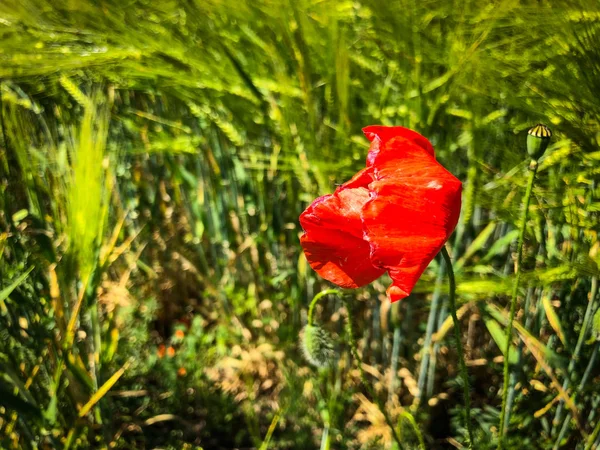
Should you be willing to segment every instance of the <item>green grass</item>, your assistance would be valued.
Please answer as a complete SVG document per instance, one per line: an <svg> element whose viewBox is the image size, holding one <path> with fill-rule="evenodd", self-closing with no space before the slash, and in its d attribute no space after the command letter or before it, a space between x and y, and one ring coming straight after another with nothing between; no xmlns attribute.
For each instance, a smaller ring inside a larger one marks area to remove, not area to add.
<svg viewBox="0 0 600 450"><path fill-rule="evenodd" d="M553 140L540 162L525 228L521 281L512 336L506 448L593 448L598 444L597 343L599 243L600 8L595 1L541 2L413 1L168 1L154 2L7 0L0 5L0 448L314 448L367 449L393 446L390 432L374 405L384 402L405 448L448 448L465 441L461 385L445 283L435 283L444 266L436 259L409 298L391 307L384 301L385 279L352 293L358 349L377 400L362 386L344 338L345 303L332 297L315 309L315 320L337 339L335 364L329 369L312 369L300 354L299 337L312 296L331 287L312 272L300 251L298 215L315 197L330 192L363 165L368 143L359 130L369 124L402 125L416 129L433 141L439 161L464 182L462 216L451 244L471 394L474 449L496 448L502 392L502 364L522 200L527 183L526 129L542 121L554 131Z"/></svg>

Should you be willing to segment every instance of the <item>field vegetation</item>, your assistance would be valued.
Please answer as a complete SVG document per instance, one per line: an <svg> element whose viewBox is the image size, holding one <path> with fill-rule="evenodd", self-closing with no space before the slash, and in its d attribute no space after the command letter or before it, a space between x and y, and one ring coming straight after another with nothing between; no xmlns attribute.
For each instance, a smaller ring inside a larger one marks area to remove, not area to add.
<svg viewBox="0 0 600 450"><path fill-rule="evenodd" d="M315 197L331 192L364 165L368 144L360 129L371 124L400 125L417 130L432 141L439 161L463 182L462 217L447 246L454 263L461 334L470 386L473 449L493 449L498 445L506 336L520 225L525 232L516 313L511 335L504 449L600 449L599 347L600 81L600 5L597 1L334 0L2 0L0 4L0 448L13 449L137 448L142 449L377 449L398 447L380 407L387 411L404 449L467 448L462 389L443 259L434 260L409 298L391 305L384 294L389 282L385 277L364 288L325 295L314 311L316 322L333 336L332 365L316 369L302 355L300 337L313 296L333 286L312 272L299 246L299 215ZM526 148L527 129L540 122L552 129L553 137L539 164L526 220L521 222L530 161ZM363 365L355 364L346 324L350 315ZM370 389L360 383L362 369Z"/></svg>

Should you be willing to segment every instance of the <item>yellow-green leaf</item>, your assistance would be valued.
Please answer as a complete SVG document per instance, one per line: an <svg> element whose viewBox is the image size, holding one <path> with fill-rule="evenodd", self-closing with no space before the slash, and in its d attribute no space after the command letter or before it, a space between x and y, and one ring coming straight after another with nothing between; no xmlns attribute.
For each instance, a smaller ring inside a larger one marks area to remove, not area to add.
<svg viewBox="0 0 600 450"><path fill-rule="evenodd" d="M79 412L79 418L84 417L106 394L114 385L124 373L130 363L126 363L126 364L108 379L81 409Z"/></svg>
<svg viewBox="0 0 600 450"><path fill-rule="evenodd" d="M462 268L465 262L478 251L484 247L489 238L495 230L496 226L496 222L490 222L479 234L473 241L470 246L466 250L464 256L458 260L455 266L455 271L458 271L458 269Z"/></svg>
<svg viewBox="0 0 600 450"><path fill-rule="evenodd" d="M542 302L547 319L551 326L557 334L563 345L567 346L565 335L559 318L551 303L550 299L546 294L542 298Z"/></svg>
<svg viewBox="0 0 600 450"><path fill-rule="evenodd" d="M487 329L504 356L506 358L506 338L504 330L500 326L494 319L490 318L486 318L484 321ZM518 361L518 356L517 349L512 343L510 347L509 358L509 364L516 364Z"/></svg>

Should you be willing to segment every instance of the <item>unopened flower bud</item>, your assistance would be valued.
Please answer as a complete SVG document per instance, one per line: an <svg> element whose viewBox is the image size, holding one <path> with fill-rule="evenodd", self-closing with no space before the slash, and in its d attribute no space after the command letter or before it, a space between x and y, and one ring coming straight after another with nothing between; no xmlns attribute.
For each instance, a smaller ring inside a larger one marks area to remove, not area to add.
<svg viewBox="0 0 600 450"><path fill-rule="evenodd" d="M301 334L301 344L304 355L308 362L317 367L324 367L331 364L334 356L334 343L329 333L320 327L313 325L307 325Z"/></svg>
<svg viewBox="0 0 600 450"><path fill-rule="evenodd" d="M539 159L542 156L548 145L552 134L551 130L546 126L542 124L537 124L537 125L528 130L527 143L527 149L529 156L535 160Z"/></svg>

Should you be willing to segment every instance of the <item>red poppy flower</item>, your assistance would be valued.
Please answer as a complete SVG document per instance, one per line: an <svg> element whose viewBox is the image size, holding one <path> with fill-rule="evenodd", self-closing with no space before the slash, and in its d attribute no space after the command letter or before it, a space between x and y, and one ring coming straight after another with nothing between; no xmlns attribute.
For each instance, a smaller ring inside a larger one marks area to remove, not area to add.
<svg viewBox="0 0 600 450"><path fill-rule="evenodd" d="M362 130L371 143L365 168L331 194L316 199L300 216L300 223L305 232L301 237L301 243L310 266L324 278L343 288L357 288L372 282L387 271L393 282L386 292L392 302L408 296L419 278L454 230L460 214L462 183L436 161L432 145L426 138L414 131L401 127L368 126Z"/></svg>

